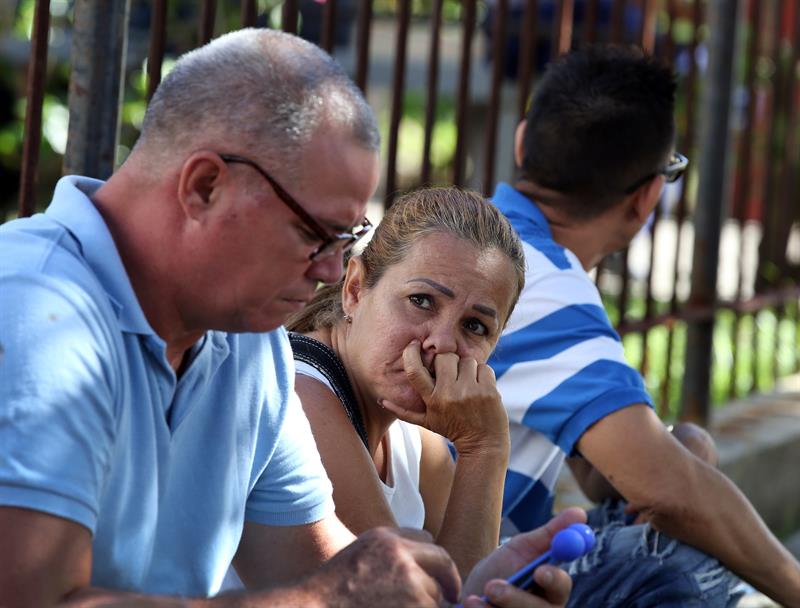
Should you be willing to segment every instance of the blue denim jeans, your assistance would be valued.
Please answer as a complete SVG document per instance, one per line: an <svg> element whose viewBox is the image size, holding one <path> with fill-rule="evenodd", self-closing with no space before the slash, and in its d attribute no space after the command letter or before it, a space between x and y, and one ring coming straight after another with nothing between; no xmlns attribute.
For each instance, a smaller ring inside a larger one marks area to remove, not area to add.
<svg viewBox="0 0 800 608"><path fill-rule="evenodd" d="M563 566L573 578L573 589L567 608L590 607L606 608L619 606L628 608L662 607L719 608L735 606L742 594L738 579L715 559L694 548L664 536L649 525L628 525L623 502L611 501L589 511L589 525L594 529L597 540L595 548L587 555Z"/></svg>

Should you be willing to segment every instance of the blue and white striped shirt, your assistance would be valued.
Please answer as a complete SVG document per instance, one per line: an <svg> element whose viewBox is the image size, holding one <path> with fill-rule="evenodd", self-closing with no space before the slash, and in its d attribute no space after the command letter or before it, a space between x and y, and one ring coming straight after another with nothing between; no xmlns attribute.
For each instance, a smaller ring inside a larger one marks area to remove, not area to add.
<svg viewBox="0 0 800 608"><path fill-rule="evenodd" d="M639 373L626 362L620 338L611 325L594 284L574 254L554 241L546 219L534 202L508 185L500 183L492 200L514 226L523 242L526 259L526 286L489 362L497 376L498 387L508 412L511 429L511 453L504 494L503 513L518 531L528 530L543 524L551 515L554 487L566 455L573 454L578 440L589 427L614 411L638 403L652 404Z"/></svg>

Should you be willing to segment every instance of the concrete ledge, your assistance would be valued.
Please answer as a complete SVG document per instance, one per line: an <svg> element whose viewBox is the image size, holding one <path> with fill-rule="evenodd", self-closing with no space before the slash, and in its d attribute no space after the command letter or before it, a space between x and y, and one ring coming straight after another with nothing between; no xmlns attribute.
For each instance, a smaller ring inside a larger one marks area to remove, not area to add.
<svg viewBox="0 0 800 608"><path fill-rule="evenodd" d="M800 529L800 393L787 392L779 394L754 398L744 402L733 403L715 412L709 429L715 440L720 454L720 468L745 494L773 532L781 539Z"/></svg>

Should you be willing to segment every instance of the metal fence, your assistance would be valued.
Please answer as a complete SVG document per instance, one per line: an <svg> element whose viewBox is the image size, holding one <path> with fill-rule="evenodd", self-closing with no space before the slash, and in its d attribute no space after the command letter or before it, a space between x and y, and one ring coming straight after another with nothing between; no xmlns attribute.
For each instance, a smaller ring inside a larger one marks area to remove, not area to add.
<svg viewBox="0 0 800 608"><path fill-rule="evenodd" d="M693 160L686 178L666 191L653 219L627 250L606 260L597 273L598 284L632 361L642 372L663 416L707 422L711 403L771 389L776 378L798 372L800 317L800 0L496 0L492 2L428 0L370 0L198 2L115 0L103 1L75 0L66 16L72 45L68 103L70 123L63 170L107 178L120 154L120 110L122 102L136 96L129 85L134 78L147 77L139 97L150 97L169 58L237 26L279 27L305 36L337 56L377 109L384 129L384 172L379 194L387 206L401 190L422 184L451 183L490 192L496 180L513 178L512 133L549 58L581 44L610 42L637 44L673 65L678 79L678 148ZM50 0L37 0L32 21L18 214L30 215L47 197L36 188L51 11Z"/></svg>

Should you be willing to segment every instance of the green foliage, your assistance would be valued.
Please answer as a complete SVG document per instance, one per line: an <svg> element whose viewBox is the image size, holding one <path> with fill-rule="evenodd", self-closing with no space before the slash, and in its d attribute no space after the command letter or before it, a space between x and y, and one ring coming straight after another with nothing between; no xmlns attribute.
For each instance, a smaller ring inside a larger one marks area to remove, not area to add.
<svg viewBox="0 0 800 608"><path fill-rule="evenodd" d="M442 16L444 21L457 21L461 19L462 15L463 5L460 0L444 0L442 8ZM433 0L413 0L411 5L412 9L412 15L419 18L431 16L433 9ZM396 0L376 0L373 5L373 11L377 14L396 14L398 1Z"/></svg>
<svg viewBox="0 0 800 608"><path fill-rule="evenodd" d="M754 391L763 392L773 390L778 379L796 372L800 361L800 302L789 303L783 310L764 309L753 315L739 315L729 310L722 310L717 314L713 332L710 393L712 406L720 406L732 399L743 397ZM672 329L664 326L654 327L647 332L647 355L644 377L647 389L666 419L674 419L680 411L681 389L684 372L687 329L685 322L677 322ZM644 353L644 339L642 333L631 333L624 336L623 343L626 359L633 366L641 370ZM628 310L628 318L640 318L645 304L642 298L632 298ZM612 319L620 317L613 298L605 297L606 309ZM671 366L667 381L667 365ZM671 361L668 356L671 347Z"/></svg>

